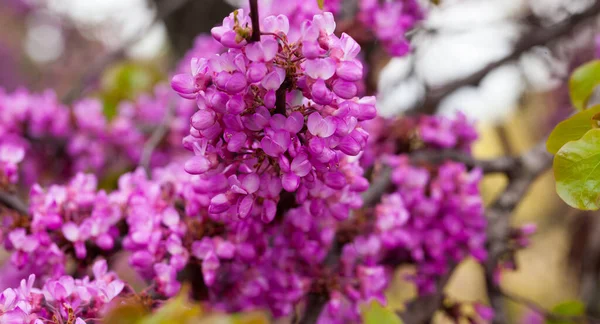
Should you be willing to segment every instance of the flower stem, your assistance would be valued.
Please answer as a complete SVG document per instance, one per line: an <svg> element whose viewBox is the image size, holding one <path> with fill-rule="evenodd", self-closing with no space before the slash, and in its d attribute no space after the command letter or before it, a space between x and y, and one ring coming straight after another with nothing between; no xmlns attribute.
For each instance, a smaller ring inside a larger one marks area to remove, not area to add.
<svg viewBox="0 0 600 324"><path fill-rule="evenodd" d="M255 42L260 41L260 34L261 36L259 18L258 5L257 0L249 0L250 7L250 11L252 26L252 35L250 41L251 42Z"/></svg>

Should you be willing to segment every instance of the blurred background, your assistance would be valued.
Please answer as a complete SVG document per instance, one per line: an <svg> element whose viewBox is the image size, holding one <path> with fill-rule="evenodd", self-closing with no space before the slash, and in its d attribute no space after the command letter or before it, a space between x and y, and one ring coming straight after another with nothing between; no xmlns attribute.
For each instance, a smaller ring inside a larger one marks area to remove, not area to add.
<svg viewBox="0 0 600 324"><path fill-rule="evenodd" d="M101 97L106 109L114 108L119 101L134 98L141 93L150 92L157 83L168 81L169 72L192 45L197 34L207 32L234 8L239 1L206 0L0 0L0 87L9 92L24 86L35 92L52 87L65 102L73 100L80 87L90 86L89 95ZM425 3L429 11L428 17L411 36L415 53L403 58L388 58L384 51L374 48L367 57L372 68L368 87L378 95L378 108L381 114L391 116L423 104L432 89L439 88L461 79L510 54L520 42L533 32L559 23L590 5L594 1L574 0L439 0ZM458 109L477 122L481 137L475 148L474 156L483 158L522 153L546 135L555 124L571 112L565 81L574 67L598 56L598 25L598 16L546 46L536 46L508 63L491 70L478 84L460 87L435 104L434 112L451 115ZM580 300L588 306L592 315L600 316L600 215L569 209L556 195L551 171L538 179L512 218L514 225L534 222L539 226L531 247L518 253L518 271L503 274L503 290L537 301L546 309L566 300ZM473 262L464 262L453 275L447 289L450 296L467 301L486 300L482 268ZM414 289L403 280L403 274L411 269L401 269L389 294L392 306L401 308L403 302L414 295ZM492 201L507 182L501 175L486 177L482 187L486 201ZM520 322L527 312L522 306L509 302L512 322ZM350 12L356 1L349 0L343 3Z"/></svg>

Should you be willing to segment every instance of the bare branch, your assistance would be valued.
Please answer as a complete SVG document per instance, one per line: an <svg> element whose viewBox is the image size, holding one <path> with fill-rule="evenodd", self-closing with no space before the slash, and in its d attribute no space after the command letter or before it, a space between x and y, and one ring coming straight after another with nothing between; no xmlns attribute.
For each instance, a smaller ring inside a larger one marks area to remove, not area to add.
<svg viewBox="0 0 600 324"><path fill-rule="evenodd" d="M498 158L484 160L476 159L471 154L456 150L427 150L425 151L417 151L410 154L411 161L418 163L430 162L429 163L439 164L449 160L465 164L469 168L480 168L485 173L507 173L514 168L518 158L507 156L498 157Z"/></svg>
<svg viewBox="0 0 600 324"><path fill-rule="evenodd" d="M485 264L485 273L486 285L491 305L495 310L494 324L507 323L506 314L504 311L504 302L500 288L496 282L495 273L502 258L508 250L508 244L510 232L510 216L514 210L522 200L533 181L544 171L548 169L551 165L552 157L545 149L545 138L538 145L518 159L516 168L507 174L509 177L509 182L507 186L487 212L488 220L488 231L487 236L488 242L488 258Z"/></svg>
<svg viewBox="0 0 600 324"><path fill-rule="evenodd" d="M0 203L10 209L14 210L23 215L28 215L29 213L27 205L21 200L16 196L14 195L4 191L0 191Z"/></svg>
<svg viewBox="0 0 600 324"><path fill-rule="evenodd" d="M479 84L488 73L501 66L517 59L523 54L535 47L548 44L566 36L576 28L587 22L600 14L600 1L596 0L593 5L581 13L573 15L564 21L555 25L547 27L540 26L523 35L520 40L516 43L512 52L503 58L491 63L480 70L466 77L456 81L438 89L430 89L427 96L422 104L408 112L410 113L420 113L431 114L435 113L438 105L443 99L455 91L465 86L475 86Z"/></svg>
<svg viewBox="0 0 600 324"><path fill-rule="evenodd" d="M600 323L600 319L598 319L588 315L578 316L572 316L557 314L547 310L543 307L535 302L524 297L511 294L504 291L500 291L501 295L506 298L516 303L522 304L528 308L543 316L547 320L561 321L565 321L581 323Z"/></svg>
<svg viewBox="0 0 600 324"><path fill-rule="evenodd" d="M174 111L174 104L169 104L166 110L166 114L163 118L163 122L154 130L150 137L146 142L143 149L142 154L140 158L140 166L144 168L148 176L150 176L150 165L152 154L156 148L160 143L168 132L170 124L172 120Z"/></svg>
<svg viewBox="0 0 600 324"><path fill-rule="evenodd" d="M136 44L155 26L190 0L171 0L167 5L160 7L160 10L157 10L153 21L147 26L132 36L127 39L116 49L108 53L92 64L88 70L81 77L67 93L62 100L64 103L69 104L85 94L98 80L104 70L113 63L124 58L127 50Z"/></svg>

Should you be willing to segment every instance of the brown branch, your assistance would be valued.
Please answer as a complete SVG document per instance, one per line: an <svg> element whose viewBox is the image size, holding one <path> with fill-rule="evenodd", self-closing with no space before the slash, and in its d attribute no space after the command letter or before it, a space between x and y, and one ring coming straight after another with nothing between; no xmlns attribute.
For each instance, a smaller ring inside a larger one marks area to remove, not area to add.
<svg viewBox="0 0 600 324"><path fill-rule="evenodd" d="M260 26L259 22L260 22L259 16L258 5L257 0L249 0L250 8L250 13L252 25L252 33L251 37L250 42L259 42L261 37Z"/></svg>
<svg viewBox="0 0 600 324"><path fill-rule="evenodd" d="M14 195L4 191L0 191L0 203L9 209L13 210L23 215L28 215L29 213L27 205L19 198L18 197Z"/></svg>
<svg viewBox="0 0 600 324"><path fill-rule="evenodd" d="M466 77L442 87L435 89L430 89L428 95L420 106L416 107L408 112L410 114L418 113L433 114L442 100L455 91L465 86L475 86L479 84L485 76L495 69L505 64L518 59L521 55L535 47L550 43L566 36L577 27L600 14L600 1L596 0L593 5L581 13L573 15L564 21L555 25L546 27L540 26L523 35L520 40L516 43L512 52L503 58L489 64L480 70Z"/></svg>
<svg viewBox="0 0 600 324"><path fill-rule="evenodd" d="M545 308L535 302L524 297L511 294L504 291L500 291L500 294L504 297L516 303L522 304L528 308L541 315L547 320L556 321L565 321L581 323L600 323L600 319L587 315L577 316L573 316L557 314L545 309Z"/></svg>
<svg viewBox="0 0 600 324"><path fill-rule="evenodd" d="M416 151L410 154L411 161L418 163L430 163L439 164L449 160L465 164L469 168L480 168L485 173L507 173L515 167L518 158L506 156L490 159L476 159L470 154L457 150L426 150L422 151Z"/></svg>
<svg viewBox="0 0 600 324"><path fill-rule="evenodd" d="M108 53L92 64L87 70L61 100L68 105L85 94L98 80L105 69L113 63L124 58L128 49L136 44L146 36L148 31L185 4L191 0L171 0L168 5L162 6L157 10L153 20L150 24L126 40L116 49Z"/></svg>
<svg viewBox="0 0 600 324"><path fill-rule="evenodd" d="M463 163L469 168L480 168L485 174L492 173L508 173L517 166L520 157L503 156L491 159L476 159L471 155L462 151L456 150L422 150L410 153L409 156L413 163L421 163L440 164L446 161L453 161ZM363 194L363 207L373 207L392 186L391 179L391 169L385 166L376 177L375 181L371 183L368 191Z"/></svg>
<svg viewBox="0 0 600 324"><path fill-rule="evenodd" d="M514 210L522 200L533 181L551 165L552 157L545 149L545 139L530 151L520 157L517 161L516 167L508 173L509 181L508 185L487 211L488 221L487 241L488 257L484 265L485 273L486 285L491 306L493 307L495 314L493 324L507 323L506 314L504 311L504 302L500 288L496 282L495 273L501 260L509 250L508 245L510 233L510 216Z"/></svg>
<svg viewBox="0 0 600 324"><path fill-rule="evenodd" d="M175 108L173 104L169 104L165 115L162 122L153 132L150 137L146 142L143 149L139 165L144 168L148 176L150 176L150 165L152 154L156 148L160 143L168 132L170 124L172 120L173 116L173 112Z"/></svg>
<svg viewBox="0 0 600 324"><path fill-rule="evenodd" d="M413 323L417 324L422 323L430 323L437 310L439 309L443 302L445 297L444 289L454 271L456 266L453 266L443 277L439 279L436 285L436 292L433 294L420 296L408 304L404 312L398 312L398 316L406 323Z"/></svg>

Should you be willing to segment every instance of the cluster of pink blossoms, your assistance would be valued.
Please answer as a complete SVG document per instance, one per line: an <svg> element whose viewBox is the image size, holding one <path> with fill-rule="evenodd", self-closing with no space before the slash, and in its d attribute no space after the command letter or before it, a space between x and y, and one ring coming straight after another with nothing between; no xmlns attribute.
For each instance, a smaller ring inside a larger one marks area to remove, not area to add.
<svg viewBox="0 0 600 324"><path fill-rule="evenodd" d="M142 278L154 282L155 296L173 297L185 282L191 282L194 298L207 301L208 307L227 312L267 309L276 317L293 315L295 307L315 292L329 298L318 320L319 324L360 322L360 306L373 298L385 303L384 293L398 264L417 264L414 280L421 294L433 291L435 281L468 255L484 260L485 220L478 188L481 173L450 161L438 167L413 164L405 154L418 149L456 149L468 152L477 135L463 116L453 120L437 117L395 120L376 119L374 97L359 97L364 68L357 56L361 48L349 35L336 36L332 13L317 14L316 2L306 6L271 3L272 11L290 11L291 21L284 15L262 18L260 40L253 42L250 18L239 9L212 30L213 39L199 36L195 48L186 57L190 66L173 77L172 86L179 98L159 85L152 96L142 96L132 103L122 103L115 118L107 120L98 101L89 99L76 103L71 111L59 104L53 94L33 95L23 91L10 95L0 94L0 181L0 185L16 183L19 173L29 177L25 183L38 180L44 155L36 149L57 142L50 151L64 151L67 168L58 178L74 177L65 185L33 186L30 191L28 216L1 209L4 247L13 254L3 273L23 278L32 273L37 279L39 289L33 288L33 277L18 289L7 289L0 298L1 316L22 316L15 323L37 323L53 318L82 322L101 316L108 301L129 293L113 273L108 272L105 261L124 249L130 265ZM121 168L133 169L139 162L150 133L167 115L171 118L165 138L153 152L151 177L141 168L120 176L117 188L111 192L97 189L111 153L126 158ZM363 208L363 194L369 185L363 174L371 167L376 175L381 167L391 168L391 187L374 207ZM363 10L389 10L388 14L415 15L409 2L363 3ZM388 25L380 38L399 55L405 43L390 39ZM95 280L65 276L71 270L81 275L92 265ZM182 137L184 147L195 153L189 161L179 161ZM515 243L526 244L526 229L515 235ZM339 248L339 260L331 262L331 251ZM81 170L93 170L98 176L76 172ZM67 269L68 260L75 260L75 269ZM337 2L324 2L337 11ZM401 23L405 31L410 20Z"/></svg>
<svg viewBox="0 0 600 324"><path fill-rule="evenodd" d="M359 8L358 19L368 28L372 31L376 39L380 41L391 56L405 56L410 50L410 44L405 35L408 31L414 27L416 23L424 18L422 8L417 0L359 0Z"/></svg>
<svg viewBox="0 0 600 324"><path fill-rule="evenodd" d="M93 265L93 281L87 276L81 279L75 279L70 276L63 276L48 281L39 289L34 287L36 276L32 274L27 279L22 279L18 288L7 288L0 295L0 319L1 323L20 324L67 323L86 324L85 320L98 318L103 312L107 304L123 291L125 284L117 278L114 273L108 271L106 261L100 260Z"/></svg>
<svg viewBox="0 0 600 324"><path fill-rule="evenodd" d="M233 217L245 218L251 215L268 222L274 219L281 190L296 193L297 204L308 203L341 220L348 217L349 209L360 207L360 192L366 190L368 184L356 159L365 146L368 135L361 126L362 121L372 119L376 114L373 97L358 98L356 82L362 78L362 64L355 58L361 47L345 33L339 38L333 34L335 23L330 13L315 16L303 25L301 38L296 42L288 42L289 22L285 16L270 16L263 19L261 41L249 43L246 38L252 33L249 17L240 9L225 19L222 26L213 28L213 36L229 49L226 53L208 58L192 59L191 74L180 74L173 78L172 87L183 97L195 100L199 109L192 117L190 135L184 139L184 145L195 153L195 157L186 163L186 171L200 176L205 181L226 178L229 184L211 198L208 212L215 214L227 213Z"/></svg>
<svg viewBox="0 0 600 324"><path fill-rule="evenodd" d="M178 96L167 86L162 84L156 86L153 93L140 95L135 101L125 101L120 103L115 116L109 119L105 116L102 102L98 99L90 98L83 99L68 107L60 103L54 92L50 90L38 94L22 89L7 94L0 88L0 187L9 183L15 184L21 173L23 183L29 185L45 180L51 175L55 181L68 179L78 172L93 172L100 177L109 173L125 169L131 169L140 163L144 153L144 147L155 129L165 123L168 128L163 140L153 150L148 162L151 167L164 166L186 152L181 148L181 138L189 131L189 119L196 109L195 104ZM213 40L208 41L206 36L200 36L194 47L188 52L187 57L197 57L208 56L222 51L221 46ZM118 160L109 158L116 156Z"/></svg>
<svg viewBox="0 0 600 324"><path fill-rule="evenodd" d="M165 159L182 150L171 149L185 130L192 106L172 95L167 87L160 86L156 88L155 97L141 96L136 103L123 102L119 107L117 116L109 121L104 114L102 103L96 99L85 99L75 103L71 109L59 103L53 91L47 91L41 94L32 94L23 89L10 94L0 94L0 169L9 179L16 180L18 173L14 166L19 162L23 182L29 185L44 179L50 173L59 179L67 179L79 171L92 171L98 174L105 174L110 168L129 167L139 162L145 142L150 135L145 129L152 129L161 123L169 105L176 106L176 116L170 126L170 132L175 134L172 139L176 142L158 148L152 158L153 165L165 164ZM120 156L120 160L110 161L107 157L113 155Z"/></svg>

